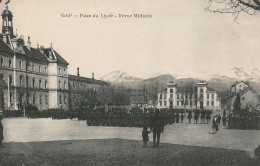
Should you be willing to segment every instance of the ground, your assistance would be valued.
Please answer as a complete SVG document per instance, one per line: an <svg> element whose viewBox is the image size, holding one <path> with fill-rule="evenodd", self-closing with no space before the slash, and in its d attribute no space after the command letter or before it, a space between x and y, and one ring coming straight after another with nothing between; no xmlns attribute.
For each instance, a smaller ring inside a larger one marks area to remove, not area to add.
<svg viewBox="0 0 260 166"><path fill-rule="evenodd" d="M161 142L163 142L159 148L152 148L151 142L147 149L142 147L141 128L123 127L115 127L87 126L86 121L68 120L36 119L15 118L3 119L4 133L5 138L3 146L0 150L0 165L95 165L190 165L251 165L255 164L253 160L253 151L260 143L260 130L231 130L221 126L219 133L213 134L210 124L187 124L187 122L180 124L167 125L161 136ZM152 140L152 135L150 134L150 140Z"/></svg>

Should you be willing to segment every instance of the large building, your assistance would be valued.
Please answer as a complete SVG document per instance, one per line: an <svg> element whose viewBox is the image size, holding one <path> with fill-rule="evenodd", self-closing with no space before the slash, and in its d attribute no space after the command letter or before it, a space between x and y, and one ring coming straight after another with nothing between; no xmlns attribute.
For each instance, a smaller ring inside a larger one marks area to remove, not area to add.
<svg viewBox="0 0 260 166"><path fill-rule="evenodd" d="M6 9L2 13L2 33L0 36L0 109L15 110L21 109L26 104L31 104L36 105L39 109L60 108L69 109L69 103L70 95L74 95L79 91L75 91L71 85L75 85L75 82L80 82L84 84L92 84L87 87L96 88L101 85L107 85L102 81L76 76L68 75L68 67L69 63L51 46L47 48L42 47L32 48L29 36L26 43L22 36L18 37L18 35L13 33L13 15L6 5Z"/></svg>
<svg viewBox="0 0 260 166"><path fill-rule="evenodd" d="M196 87L178 87L176 83L172 82L167 83L167 87L164 92L158 93L158 102L157 107L160 108L165 108L186 109L200 109L198 108L217 110L217 109L221 109L221 103L217 93L215 90L207 86L207 83L204 81L200 81L197 85Z"/></svg>

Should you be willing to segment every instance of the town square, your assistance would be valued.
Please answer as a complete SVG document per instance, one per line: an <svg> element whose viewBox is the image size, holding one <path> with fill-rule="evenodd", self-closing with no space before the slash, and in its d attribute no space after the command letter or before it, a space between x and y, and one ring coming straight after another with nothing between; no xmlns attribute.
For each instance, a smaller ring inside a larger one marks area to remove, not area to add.
<svg viewBox="0 0 260 166"><path fill-rule="evenodd" d="M141 4L136 0L131 2L124 0L120 2L108 1L60 0L56 1L46 0L0 0L1 25L0 44L0 166L55 165L77 165L109 165L113 166L130 165L244 165L260 165L260 60L256 53L260 51L258 39L259 26L258 19L260 7L260 0L238 0L211 0L203 2L177 1L164 0L160 2L143 0Z"/></svg>

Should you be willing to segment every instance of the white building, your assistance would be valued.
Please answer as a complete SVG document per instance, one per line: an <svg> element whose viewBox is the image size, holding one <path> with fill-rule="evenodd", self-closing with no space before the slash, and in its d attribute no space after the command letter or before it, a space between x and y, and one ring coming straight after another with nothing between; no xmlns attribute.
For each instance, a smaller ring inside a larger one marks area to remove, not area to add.
<svg viewBox="0 0 260 166"><path fill-rule="evenodd" d="M176 83L172 82L167 83L167 87L164 92L158 93L158 102L157 107L160 108L166 108L187 109L194 109L198 108L210 109L214 110L221 109L221 101L217 93L214 89L207 87L207 83L205 81L201 81L196 85L198 86L184 87L178 87Z"/></svg>

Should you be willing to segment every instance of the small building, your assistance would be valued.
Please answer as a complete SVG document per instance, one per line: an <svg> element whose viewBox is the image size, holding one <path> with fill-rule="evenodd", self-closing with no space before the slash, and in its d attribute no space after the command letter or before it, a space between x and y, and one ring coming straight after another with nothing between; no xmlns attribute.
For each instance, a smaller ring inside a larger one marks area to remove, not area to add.
<svg viewBox="0 0 260 166"><path fill-rule="evenodd" d="M245 83L244 81L239 81L241 82L237 82L231 86L230 90L231 94L233 94L230 98L230 104L229 109L232 110L234 109L234 104L237 97L240 97L241 109L254 109L258 107L259 103L259 98L257 93L254 89L254 88L249 85L249 83Z"/></svg>

